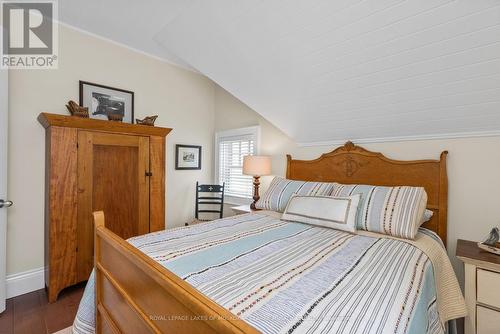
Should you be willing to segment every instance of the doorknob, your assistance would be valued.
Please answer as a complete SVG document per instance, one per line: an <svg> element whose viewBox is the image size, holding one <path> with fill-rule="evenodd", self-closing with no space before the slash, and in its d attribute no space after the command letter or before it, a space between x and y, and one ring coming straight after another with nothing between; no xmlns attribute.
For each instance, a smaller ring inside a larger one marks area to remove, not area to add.
<svg viewBox="0 0 500 334"><path fill-rule="evenodd" d="M0 199L0 208L6 207L7 208L12 206L13 204L13 202L11 201L6 201L2 199Z"/></svg>

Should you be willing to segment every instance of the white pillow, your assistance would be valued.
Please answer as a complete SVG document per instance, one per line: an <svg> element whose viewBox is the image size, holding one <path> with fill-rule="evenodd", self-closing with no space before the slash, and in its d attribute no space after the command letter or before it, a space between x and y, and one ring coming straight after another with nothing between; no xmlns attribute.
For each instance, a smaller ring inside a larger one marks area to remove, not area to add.
<svg viewBox="0 0 500 334"><path fill-rule="evenodd" d="M361 195L357 194L352 196L346 197L316 196L298 195L296 194L291 197L283 214L281 219L284 220L309 224L332 228L350 232L355 232L356 228L356 214Z"/></svg>

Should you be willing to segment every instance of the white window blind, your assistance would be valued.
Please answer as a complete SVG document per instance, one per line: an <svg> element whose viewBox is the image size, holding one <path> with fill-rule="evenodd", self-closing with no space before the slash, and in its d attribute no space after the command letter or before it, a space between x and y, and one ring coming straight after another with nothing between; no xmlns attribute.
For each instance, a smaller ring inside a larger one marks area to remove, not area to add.
<svg viewBox="0 0 500 334"><path fill-rule="evenodd" d="M220 184L225 183L225 194L228 196L248 198L252 198L253 177L242 174L243 157L247 155L256 155L257 138L256 127L251 128L238 129L217 133L218 159L218 181Z"/></svg>

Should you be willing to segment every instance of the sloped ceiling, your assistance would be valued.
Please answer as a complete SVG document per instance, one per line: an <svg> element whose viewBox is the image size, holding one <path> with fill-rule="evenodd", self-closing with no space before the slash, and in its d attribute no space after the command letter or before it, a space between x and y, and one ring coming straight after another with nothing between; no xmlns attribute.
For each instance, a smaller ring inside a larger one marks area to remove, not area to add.
<svg viewBox="0 0 500 334"><path fill-rule="evenodd" d="M189 65L156 42L153 37L167 24L191 4L193 0L58 0L60 21L74 27L103 37L183 67L192 69Z"/></svg>
<svg viewBox="0 0 500 334"><path fill-rule="evenodd" d="M149 16L137 9L133 25L140 31L144 23L151 32L158 29L152 38L165 54L172 55L209 77L277 126L299 143L307 144L351 139L372 140L500 133L500 2L495 0L266 0L194 0L188 5L179 4L179 10L164 20L161 29L155 21L163 19L156 9ZM137 2L145 6L161 6L162 1ZM115 1L118 6L130 6L133 2ZM111 20L123 13L114 11Z"/></svg>

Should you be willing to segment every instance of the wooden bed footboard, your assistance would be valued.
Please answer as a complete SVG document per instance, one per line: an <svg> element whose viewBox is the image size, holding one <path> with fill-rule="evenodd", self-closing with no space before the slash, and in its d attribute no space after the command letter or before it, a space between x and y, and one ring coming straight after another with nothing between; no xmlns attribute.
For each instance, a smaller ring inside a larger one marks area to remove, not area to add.
<svg viewBox="0 0 500 334"><path fill-rule="evenodd" d="M105 227L104 212L94 212L95 232L95 277L96 333L259 333L257 330L222 307L209 299L183 280L153 260Z"/></svg>

